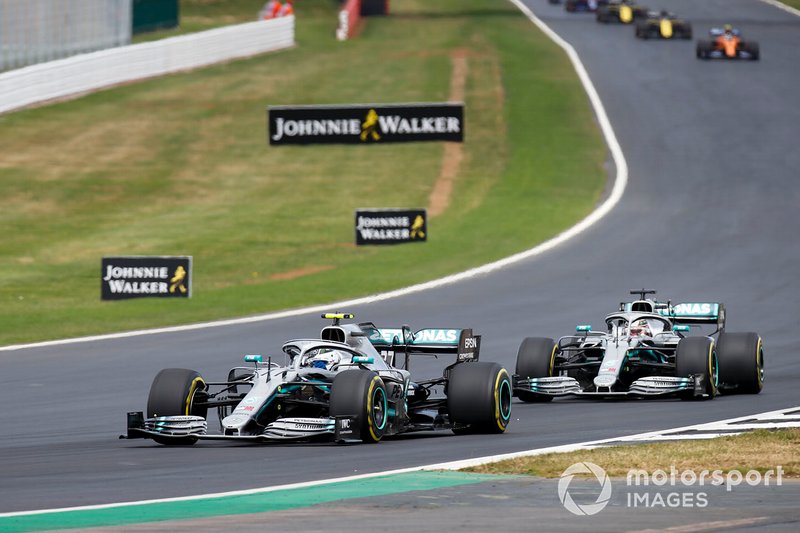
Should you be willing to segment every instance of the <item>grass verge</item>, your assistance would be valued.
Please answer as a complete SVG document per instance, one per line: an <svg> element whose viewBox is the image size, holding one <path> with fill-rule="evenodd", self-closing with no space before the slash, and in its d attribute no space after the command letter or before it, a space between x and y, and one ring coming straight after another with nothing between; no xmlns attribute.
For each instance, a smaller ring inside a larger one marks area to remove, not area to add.
<svg viewBox="0 0 800 533"><path fill-rule="evenodd" d="M800 0L780 0L781 2L782 3L787 5L796 9L800 9Z"/></svg>
<svg viewBox="0 0 800 533"><path fill-rule="evenodd" d="M333 39L337 3L329 0L305 0L297 6L297 48L107 90L76 100L0 116L0 183L3 193L0 205L0 345L234 317L375 293L432 279L519 252L559 233L590 212L603 191L605 149L586 97L564 53L538 31L511 4L489 0L406 1L393 6L393 15L369 20L357 39L340 44ZM353 247L353 210L359 207L425 207L442 166L443 143L362 146L270 147L266 143L265 106L285 104L441 101L449 97L453 54L466 56L466 139L448 210L429 222L429 242L395 247ZM194 296L189 300L140 300L100 302L100 257L108 255L190 255L194 257Z"/></svg>
<svg viewBox="0 0 800 533"><path fill-rule="evenodd" d="M641 469L650 472L662 470L668 473L673 465L677 471L690 470L697 472L704 470L741 471L756 470L763 474L767 471L782 467L784 477L800 478L800 456L797 452L800 447L800 429L760 430L739 435L706 440L694 440L609 447L565 453L554 453L505 461L467 469L471 472L497 474L520 474L551 478L559 477L571 464L587 461L599 465L612 477L625 477L630 469Z"/></svg>

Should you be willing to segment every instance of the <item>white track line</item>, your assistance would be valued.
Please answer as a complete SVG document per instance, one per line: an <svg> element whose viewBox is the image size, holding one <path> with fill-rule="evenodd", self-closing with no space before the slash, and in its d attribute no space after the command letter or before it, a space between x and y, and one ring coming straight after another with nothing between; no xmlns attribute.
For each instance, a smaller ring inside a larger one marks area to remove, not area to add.
<svg viewBox="0 0 800 533"><path fill-rule="evenodd" d="M760 0L762 2L773 6L796 16L800 16L800 10L785 4L779 1L775 0Z"/></svg>
<svg viewBox="0 0 800 533"><path fill-rule="evenodd" d="M480 276L542 254L585 232L612 210L620 202L628 180L628 165L599 96L574 48L554 32L539 19L520 0L508 0L523 12L530 20L567 53L589 98L617 169L614 184L609 197L591 213L577 224L553 238L531 249L479 267L431 281L380 294L321 305L242 318L178 326L33 343L0 347L0 351L8 351L123 338L154 334L179 332L265 321L339 309L381 301L435 288Z"/></svg>
<svg viewBox="0 0 800 533"><path fill-rule="evenodd" d="M716 427L754 418L764 418L768 419L778 417L789 411L797 411L800 407L793 407L754 415L748 415L714 422L668 429L620 437L555 446L523 451L427 465L321 480L288 484L252 489L180 497L74 507L0 513L0 518L37 515L53 513L96 510L128 507L140 505L191 501L249 495L320 486L337 483L423 471L460 470L511 459L536 456L551 453L565 453L596 448L616 444L636 442L661 441L664 434L694 430L701 430L707 427ZM725 433L718 436L731 436ZM680 440L688 440L693 437L688 437ZM795 427L800 426L799 420Z"/></svg>

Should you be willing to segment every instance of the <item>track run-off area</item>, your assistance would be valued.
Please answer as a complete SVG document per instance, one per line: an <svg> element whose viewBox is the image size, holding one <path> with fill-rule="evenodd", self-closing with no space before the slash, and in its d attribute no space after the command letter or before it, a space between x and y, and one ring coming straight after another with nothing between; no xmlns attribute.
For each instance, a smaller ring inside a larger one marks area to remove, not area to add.
<svg viewBox="0 0 800 533"><path fill-rule="evenodd" d="M728 309L728 331L756 331L765 339L766 388L759 396L722 396L710 402L652 401L613 402L559 401L541 405L514 403L510 428L502 436L428 434L389 439L374 446L337 446L328 444L248 445L205 443L189 448L165 448L146 441L120 441L127 411L142 409L152 377L164 366L195 368L208 378L220 377L246 353L278 353L285 339L307 337L323 326L316 309L245 321L67 343L50 343L0 352L0 400L8 407L0 415L0 473L1 513L181 497L311 482L619 437L746 416L800 405L800 369L796 360L794 306L800 297L796 274L800 256L794 219L800 197L797 179L800 155L795 148L800 120L796 88L799 83L800 17L757 0L672 1L669 8L693 23L696 38L712 27L731 22L762 45L760 62L703 62L695 59L693 41L638 41L629 27L597 25L592 15L573 15L542 0L524 4L577 53L616 137L608 136L612 181L625 190L611 188L603 214L569 237L526 256L437 284L348 303L346 311L382 326L408 322L413 327L472 327L484 337L480 356L513 369L517 349L524 336L559 336L569 333L577 323L598 325L632 289L646 287L673 301L723 301Z"/></svg>

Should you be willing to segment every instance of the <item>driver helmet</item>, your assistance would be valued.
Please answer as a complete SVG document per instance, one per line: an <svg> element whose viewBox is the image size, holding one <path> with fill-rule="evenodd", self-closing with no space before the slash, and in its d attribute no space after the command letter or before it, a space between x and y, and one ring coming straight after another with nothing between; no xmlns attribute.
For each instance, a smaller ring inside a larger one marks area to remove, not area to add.
<svg viewBox="0 0 800 533"><path fill-rule="evenodd" d="M307 367L330 370L342 361L342 355L339 350L329 349L320 349L317 353L308 359L306 363Z"/></svg>
<svg viewBox="0 0 800 533"><path fill-rule="evenodd" d="M645 319L637 319L631 324L630 329L630 336L632 337L643 336L650 337L652 336L652 332L647 320Z"/></svg>
<svg viewBox="0 0 800 533"><path fill-rule="evenodd" d="M729 35L732 34L733 30L733 28L731 24L725 24L723 28L725 34Z"/></svg>

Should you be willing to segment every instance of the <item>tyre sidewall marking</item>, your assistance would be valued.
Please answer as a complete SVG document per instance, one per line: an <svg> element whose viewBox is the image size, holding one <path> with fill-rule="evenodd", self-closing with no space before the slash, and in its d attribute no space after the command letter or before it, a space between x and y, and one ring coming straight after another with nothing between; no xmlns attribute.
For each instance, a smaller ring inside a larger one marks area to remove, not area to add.
<svg viewBox="0 0 800 533"><path fill-rule="evenodd" d="M759 335L756 350L756 362L757 384L758 390L761 390L763 388L764 376L763 346L762 339Z"/></svg>
<svg viewBox="0 0 800 533"><path fill-rule="evenodd" d="M184 415L189 416L193 401L195 393L199 389L201 384L205 389L205 383L202 377L198 376L199 377L195 377L190 386L189 392L185 401L185 410Z"/></svg>
<svg viewBox="0 0 800 533"><path fill-rule="evenodd" d="M502 391L504 387L510 391L509 377L505 369L501 369L497 375L494 387L495 413L496 422L500 430L505 430L509 421L511 412L511 405L509 401L509 407L507 415L505 415L501 412L502 408Z"/></svg>
<svg viewBox="0 0 800 533"><path fill-rule="evenodd" d="M712 340L709 344L708 362L709 380L708 380L711 388L710 393L712 397L716 395L717 389L717 385L718 377L715 377L714 370L714 364L716 357L715 344Z"/></svg>
<svg viewBox="0 0 800 533"><path fill-rule="evenodd" d="M372 411L373 407L373 400L376 387L380 380L379 376L374 376L371 381L368 390L366 415L370 435L375 443L380 440L381 436L376 433L376 428L373 422L373 415ZM378 430L382 430L386 423L386 417L384 416L384 423ZM385 408L386 400L385 393L383 396L384 406ZM386 409L384 409L384 414L386 414Z"/></svg>

